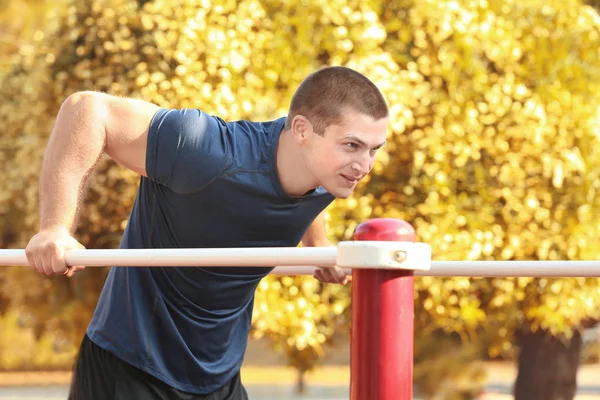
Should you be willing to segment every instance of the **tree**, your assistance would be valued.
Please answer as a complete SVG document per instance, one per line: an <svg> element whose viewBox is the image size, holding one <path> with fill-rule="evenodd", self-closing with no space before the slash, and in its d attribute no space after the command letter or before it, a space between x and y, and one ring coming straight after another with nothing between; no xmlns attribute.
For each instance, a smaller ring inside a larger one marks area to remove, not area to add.
<svg viewBox="0 0 600 400"><path fill-rule="evenodd" d="M369 196L357 196L338 206L337 218L354 221L375 216L399 217L415 224L419 240L432 244L436 259L560 260L595 259L600 238L598 221L593 217L599 210L600 164L598 136L598 84L600 60L597 54L599 19L594 9L573 1L405 2L387 3L380 12L388 37L380 48L392 56L386 63L400 65L399 73L384 77L392 104L393 131L385 152L365 188ZM419 305L439 327L474 336L486 317L498 335L489 352L493 357L509 349L518 331L521 350L515 398L528 400L573 398L580 330L599 316L599 289L597 279L520 278L516 279L444 279L417 279ZM556 357L530 358L533 349ZM352 226L337 233L346 238ZM537 393L525 392L523 381Z"/></svg>
<svg viewBox="0 0 600 400"><path fill-rule="evenodd" d="M0 117L7 125L0 142L0 170L8 186L0 199L0 228L3 232L2 247L24 247L37 228L39 170L47 138L62 101L75 92L85 90L105 91L115 95L138 97L166 107L197 107L226 119L266 119L285 114L291 94L304 76L329 62L347 59L346 47L339 44L340 31L339 22L345 19L344 3L329 9L318 1L303 2L298 10L295 4L253 0L223 2L210 7L194 1L73 0L50 16L44 33L37 34L31 50L17 53L14 62L2 78ZM92 268L72 280L48 279L20 268L3 271L2 287L8 293L16 287L24 288L11 301L12 307L22 307L30 314L40 336L47 329L58 329L74 341L81 336L94 307L106 271ZM138 177L104 158L91 180L87 197L82 207L77 238L89 248L116 248L137 189ZM338 307L324 308L321 302L330 297L333 289L317 287L310 278L299 278L295 285L310 303L315 320L320 320L309 341L283 339L279 333L261 330L261 319L257 323L257 334L264 334L286 347L292 364L304 371L312 366L321 352L318 347L331 337L332 327L344 319ZM353 16L356 35L361 35L376 24L371 14ZM288 321L290 332L307 316ZM364 6L352 5L358 11L369 11ZM374 48L375 44L367 44L363 51ZM289 67L288 60L294 60L294 68ZM347 294L338 301L344 305ZM307 20L316 23L313 27L307 25ZM278 324L266 327L275 331Z"/></svg>
<svg viewBox="0 0 600 400"><path fill-rule="evenodd" d="M39 24L39 18L50 6L49 2L42 0L26 0L22 1L0 0L0 74L10 63L11 56L20 51L27 51L29 41L33 39L34 32L43 28ZM63 1L52 1L54 7L59 7Z"/></svg>
<svg viewBox="0 0 600 400"><path fill-rule="evenodd" d="M575 0L435 1L305 1L301 3L249 0L222 2L208 7L193 1L73 0L51 20L44 34L35 36L36 45L17 54L15 61L1 79L0 118L6 124L0 142L0 169L3 182L10 182L0 196L0 224L2 247L23 247L37 226L37 181L45 142L61 102L74 91L91 89L141 98L169 107L198 107L227 119L264 119L285 114L291 94L303 77L323 65L347 65L365 73L379 85L391 105L391 128L386 149L381 154L371 176L353 198L339 202L329 210L330 235L338 240L349 239L358 221L381 216L405 219L415 225L420 240L432 244L437 259L595 259L600 229L594 217L599 211L598 102L598 14ZM445 279L417 278L417 322L428 329L442 328L470 338L480 334L484 318L500 330L489 354L495 356L510 348L515 332L520 332L523 360L533 344L543 345L550 336L568 344L587 321L598 319L599 290L595 279ZM1 272L3 290L21 287L11 306L25 305L43 332L43 320L71 335L86 325L105 272L95 268L70 281L51 280L15 269ZM138 177L103 159L82 209L78 238L88 247L116 247L137 187ZM289 305L299 301L292 289L282 291L283 280L268 278L256 297L272 298L271 309L276 309L282 296ZM286 341L294 360L300 351L303 365L311 366L324 342L297 340ZM540 387L552 380L573 387L576 363L566 370L551 368L528 384ZM344 312L324 310L311 332L324 335L344 319ZM305 294L305 283L313 278L297 278L291 286L313 301L322 301L328 289L315 285ZM330 300L345 307L344 289ZM521 363L520 379L537 364ZM262 331L266 335L283 344L281 333ZM258 313L255 321L258 327L265 316ZM544 398L559 398L557 390ZM577 345L564 348L576 353Z"/></svg>
<svg viewBox="0 0 600 400"><path fill-rule="evenodd" d="M333 346L337 339L346 339L349 322L349 297L346 288L340 285L321 284L313 278L284 276L280 278L269 276L261 282L256 298L256 305L253 316L253 337L258 338L267 336L274 345L276 350L285 354L289 364L298 371L297 393L303 393L305 389L304 375L315 367L325 356L325 345Z"/></svg>

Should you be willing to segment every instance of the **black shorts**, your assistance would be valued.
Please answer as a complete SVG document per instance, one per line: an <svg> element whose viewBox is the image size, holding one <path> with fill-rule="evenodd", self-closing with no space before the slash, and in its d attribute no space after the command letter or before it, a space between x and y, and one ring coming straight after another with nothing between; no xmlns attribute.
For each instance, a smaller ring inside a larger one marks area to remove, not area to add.
<svg viewBox="0 0 600 400"><path fill-rule="evenodd" d="M69 400L249 400L241 381L239 372L226 384L221 388L210 394L202 395L185 392L173 388L151 375L127 363L95 344L85 335L81 345L79 355L74 370L69 396Z"/></svg>

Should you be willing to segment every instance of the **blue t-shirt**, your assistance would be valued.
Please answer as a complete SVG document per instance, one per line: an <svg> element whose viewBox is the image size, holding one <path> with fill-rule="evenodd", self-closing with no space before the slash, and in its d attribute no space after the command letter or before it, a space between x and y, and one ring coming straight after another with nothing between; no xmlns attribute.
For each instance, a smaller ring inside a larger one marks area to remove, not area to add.
<svg viewBox="0 0 600 400"><path fill-rule="evenodd" d="M153 118L149 131L146 162L147 178L143 176L120 248L220 248L243 247L292 247L297 245L312 222L333 200L333 196L320 187L302 197L290 197L283 189L276 170L276 153L279 136L285 123L285 117L270 122L254 123L244 121L228 122L194 109L172 110L161 109ZM240 369L245 351L250 327L255 290L261 279L271 271L272 267L115 267L110 271L87 332L93 342L122 359L180 390L201 394L210 393L227 383Z"/></svg>

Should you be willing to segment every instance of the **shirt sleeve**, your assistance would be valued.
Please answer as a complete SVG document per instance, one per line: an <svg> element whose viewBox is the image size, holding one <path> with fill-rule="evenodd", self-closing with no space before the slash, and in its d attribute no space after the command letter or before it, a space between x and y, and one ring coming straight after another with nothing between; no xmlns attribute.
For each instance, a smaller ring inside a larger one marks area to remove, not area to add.
<svg viewBox="0 0 600 400"><path fill-rule="evenodd" d="M225 171L231 160L230 141L228 135L228 129L222 121L199 110L193 109L160 109L153 118L149 128L148 137L146 163L147 175L149 179L168 187L173 191L183 193L196 191L202 189Z"/></svg>

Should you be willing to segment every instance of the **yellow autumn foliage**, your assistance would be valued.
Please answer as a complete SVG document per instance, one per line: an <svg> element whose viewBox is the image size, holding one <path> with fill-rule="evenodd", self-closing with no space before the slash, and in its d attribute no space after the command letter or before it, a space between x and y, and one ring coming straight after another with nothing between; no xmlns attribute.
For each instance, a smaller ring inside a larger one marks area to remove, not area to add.
<svg viewBox="0 0 600 400"><path fill-rule="evenodd" d="M37 228L39 170L47 138L60 104L69 94L82 90L100 90L117 95L137 97L168 107L197 107L226 119L269 119L285 114L291 95L303 77L323 65L346 65L367 74L380 87L390 104L392 129L372 174L351 199L337 202L329 211L330 236L338 240L349 239L357 223L375 217L404 218L416 227L419 241L431 243L436 259L572 260L597 258L600 239L599 221L600 153L599 139L600 19L594 9L574 0L472 0L432 1L335 0L331 1L215 0L69 0L64 8L57 8L30 44L20 46L7 71L0 77L0 121L4 122L0 143L0 233L1 247L23 247ZM503 326L491 355L508 349L512 330L524 323L567 335L585 319L600 317L600 292L596 279L449 279L419 278L417 282L417 327L441 326L449 331L476 332L487 319ZM269 276L259 288L254 330L303 353L302 369L315 364L323 345L346 319L348 288L323 288L307 276L285 280ZM68 282L45 279L18 268L0 271L1 292L18 291L13 304L37 304L29 312L67 332L75 326L78 335L88 319L104 273L96 269ZM104 159L90 183L77 236L88 248L116 247L134 197L139 177Z"/></svg>
<svg viewBox="0 0 600 400"><path fill-rule="evenodd" d="M331 219L351 223L337 225L336 236L348 239L357 221L380 216L401 218L414 223L419 241L430 243L436 260L564 260L597 259L600 240L600 222L596 217L600 210L600 96L599 92L600 64L600 18L595 10L576 1L422 1L389 3L390 18L380 19L388 35L380 50L387 54L386 67L375 69L382 74L391 104L393 128L383 154L364 190L345 202L338 202ZM505 279L417 278L417 303L425 313L417 313L417 326L436 325L448 330L469 334L488 324L499 330L498 339L489 350L492 357L511 349L512 333L518 327L542 328L567 337L584 322L600 318L598 279L514 278Z"/></svg>

